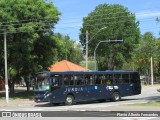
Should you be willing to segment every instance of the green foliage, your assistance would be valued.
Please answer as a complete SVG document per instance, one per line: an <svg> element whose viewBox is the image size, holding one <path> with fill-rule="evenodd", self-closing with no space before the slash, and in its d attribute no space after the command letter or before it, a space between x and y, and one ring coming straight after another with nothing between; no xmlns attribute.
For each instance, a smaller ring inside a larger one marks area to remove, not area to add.
<svg viewBox="0 0 160 120"><path fill-rule="evenodd" d="M28 78L34 76L35 72L43 70L48 70L47 68L52 64L58 61L63 59L67 59L75 63L79 63L83 58L83 56L80 45L74 42L76 41L70 40L69 36L64 36L59 33L55 35L52 31L56 23L58 22L60 13L54 5L50 2L46 2L43 0L0 0L0 33L3 33L5 28L7 35L7 46L8 68L10 75L9 84L11 92L15 91L14 90L14 83L19 82L23 77L26 82L26 85L28 85ZM3 41L4 37L3 34L0 34L0 78L4 78L4 49L3 45L4 45Z"/></svg>
<svg viewBox="0 0 160 120"><path fill-rule="evenodd" d="M90 70L94 70L94 61L88 61L88 69ZM86 61L81 61L80 63L81 67L82 65L85 69L86 65Z"/></svg>
<svg viewBox="0 0 160 120"><path fill-rule="evenodd" d="M37 71L38 71L42 69L46 69L46 66L53 63L57 57L56 49L54 48L56 44L50 35L49 35L54 27L54 25L58 22L60 13L54 5L50 2L46 2L43 0L1 0L0 3L0 33L3 33L5 28L7 32L7 33L8 67L10 74L11 79L9 81L13 87L15 82L20 81L21 77L28 78L26 77L32 75ZM4 63L3 56L4 52L3 41L0 41L0 54L0 64L1 76L4 76ZM4 38L2 34L0 34L0 39L3 40ZM37 45L37 49L33 49L35 48L35 44ZM41 53L43 57L42 59L39 53ZM41 42L42 43L37 43L37 41ZM46 58L48 57L49 59Z"/></svg>
<svg viewBox="0 0 160 120"><path fill-rule="evenodd" d="M135 68L137 65L137 69L141 70L141 72L148 76L150 73L150 59L151 57L155 58L156 56L157 55L153 53L155 53L157 48L156 49L156 44L157 42L155 38L153 37L152 33L148 32L144 34L142 38L142 40L138 48L136 49L135 50L133 59L135 64Z"/></svg>
<svg viewBox="0 0 160 120"><path fill-rule="evenodd" d="M145 106L146 108L146 106L159 107L160 105L160 101L150 101L146 103L141 103L133 104L129 104L126 106Z"/></svg>
<svg viewBox="0 0 160 120"><path fill-rule="evenodd" d="M57 33L56 35L55 33L55 38L57 42L58 46L57 45L58 51L58 60L62 60L65 59L78 64L83 60L83 54L81 49L81 45L76 43L75 41L70 39L69 36L65 36L60 34L61 33Z"/></svg>
<svg viewBox="0 0 160 120"><path fill-rule="evenodd" d="M121 5L115 4L110 4L112 5L106 4L99 4L95 9L95 10L88 14L88 16L83 18L83 27L79 30L81 31L80 38L80 42L85 50L86 44L85 45L86 40L85 31L88 30L89 32L89 55L93 55L93 52L97 44L101 41L107 40L112 39L110 40L122 39L125 41L121 44L112 44L108 43L100 44L96 52L98 67L100 70L113 69L120 69L126 61L130 60L133 51L139 42L140 38L140 32L138 27L139 23L135 21L135 15L128 10L128 9Z"/></svg>
<svg viewBox="0 0 160 120"><path fill-rule="evenodd" d="M153 59L153 64L154 76L159 76L160 57L159 53L160 47L159 48L160 44L160 40L155 38L151 32L146 32L142 37L142 39L140 43L137 47L132 54L132 59L122 67L127 68L133 70L139 70L142 75L146 76L145 82L146 84L150 84L150 78L151 74L150 76L151 70L151 56ZM158 78L157 81L158 83Z"/></svg>
<svg viewBox="0 0 160 120"><path fill-rule="evenodd" d="M3 75L4 77L4 49L3 45L4 45L3 41L0 40L0 80L4 78ZM0 36L1 36L1 35L0 34Z"/></svg>
<svg viewBox="0 0 160 120"><path fill-rule="evenodd" d="M39 67L36 69L41 70L47 70L48 67L56 61L57 61L57 54L58 54L57 50L57 46L56 39L55 41L53 37L52 36L54 35L44 35L46 36L42 36L34 42L34 52L35 54L34 65L36 65Z"/></svg>
<svg viewBox="0 0 160 120"><path fill-rule="evenodd" d="M1 8L0 14L1 24L1 28L6 27L5 25L7 25L7 30L10 32L21 32L28 31L32 32L36 30L44 30L42 29L47 28L49 29L53 28L59 19L58 15L61 15L53 4L49 2L45 2L42 0L5 0L1 0L0 8Z"/></svg>

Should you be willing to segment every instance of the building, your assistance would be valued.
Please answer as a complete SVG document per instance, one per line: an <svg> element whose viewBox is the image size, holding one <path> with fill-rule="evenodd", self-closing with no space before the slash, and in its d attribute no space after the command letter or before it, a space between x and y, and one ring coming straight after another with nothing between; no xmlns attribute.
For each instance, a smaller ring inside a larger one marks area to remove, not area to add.
<svg viewBox="0 0 160 120"><path fill-rule="evenodd" d="M76 64L66 60L62 60L62 61L56 63L52 65L47 69L52 72L56 72L71 71L85 71L85 68Z"/></svg>

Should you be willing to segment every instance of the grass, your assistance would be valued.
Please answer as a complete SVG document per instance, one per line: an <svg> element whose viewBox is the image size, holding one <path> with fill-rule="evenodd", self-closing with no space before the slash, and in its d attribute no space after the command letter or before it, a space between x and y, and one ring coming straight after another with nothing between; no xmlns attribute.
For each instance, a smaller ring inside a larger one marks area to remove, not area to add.
<svg viewBox="0 0 160 120"><path fill-rule="evenodd" d="M132 104L128 104L128 106L147 106L160 107L160 101L153 101L145 103Z"/></svg>
<svg viewBox="0 0 160 120"><path fill-rule="evenodd" d="M10 96L10 99L31 99L29 100L34 99L34 92L32 91L26 92L28 91L23 91L25 92L21 92L15 93L15 95L14 96ZM3 95L0 99L1 100L5 99L5 95Z"/></svg>

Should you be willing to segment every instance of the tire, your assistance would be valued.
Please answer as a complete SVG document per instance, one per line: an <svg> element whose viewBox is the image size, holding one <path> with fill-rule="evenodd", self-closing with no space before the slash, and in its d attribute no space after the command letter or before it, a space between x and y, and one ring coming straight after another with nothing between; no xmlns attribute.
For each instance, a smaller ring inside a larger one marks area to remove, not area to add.
<svg viewBox="0 0 160 120"><path fill-rule="evenodd" d="M114 92L112 96L111 101L116 102L116 101L120 101L121 100L121 96L119 92Z"/></svg>
<svg viewBox="0 0 160 120"><path fill-rule="evenodd" d="M74 103L74 97L71 95L67 95L67 96L65 100L65 105L73 105Z"/></svg>

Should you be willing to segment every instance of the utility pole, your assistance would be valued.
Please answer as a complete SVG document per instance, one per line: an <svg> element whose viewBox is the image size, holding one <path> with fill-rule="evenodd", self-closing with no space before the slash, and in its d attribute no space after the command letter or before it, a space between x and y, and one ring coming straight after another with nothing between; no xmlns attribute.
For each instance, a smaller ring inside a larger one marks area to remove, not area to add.
<svg viewBox="0 0 160 120"><path fill-rule="evenodd" d="M88 38L89 34L87 29L86 31L86 68L85 68L87 72L88 70L88 45L91 40L102 30L107 28L108 27L103 27L97 31L93 37L89 40L88 41L89 36Z"/></svg>
<svg viewBox="0 0 160 120"><path fill-rule="evenodd" d="M88 71L88 30L86 30L86 71Z"/></svg>
<svg viewBox="0 0 160 120"><path fill-rule="evenodd" d="M153 86L154 79L153 76L153 58L151 56L151 85Z"/></svg>
<svg viewBox="0 0 160 120"><path fill-rule="evenodd" d="M9 102L9 98L8 85L8 76L7 63L7 43L6 36L7 32L6 34L6 27L4 30L4 54L5 68L5 83L6 97L6 101L7 105Z"/></svg>

